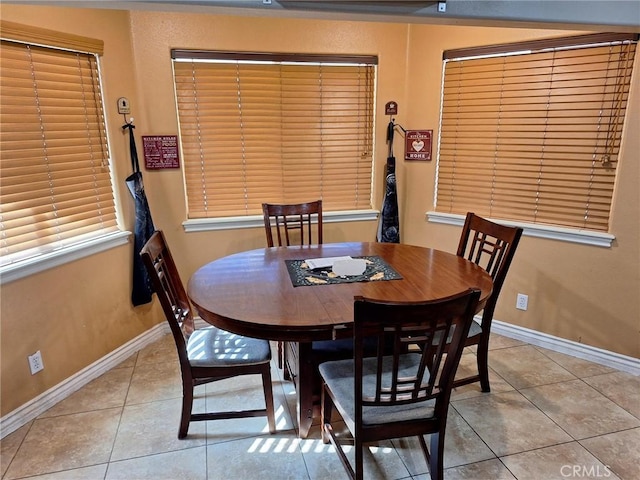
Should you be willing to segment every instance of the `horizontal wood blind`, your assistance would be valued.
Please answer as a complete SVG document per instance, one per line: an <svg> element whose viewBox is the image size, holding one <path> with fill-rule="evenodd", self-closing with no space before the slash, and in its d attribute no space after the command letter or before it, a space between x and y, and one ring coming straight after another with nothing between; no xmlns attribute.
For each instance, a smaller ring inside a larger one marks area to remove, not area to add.
<svg viewBox="0 0 640 480"><path fill-rule="evenodd" d="M0 89L0 218L2 265L54 250L118 230L108 160L107 144L96 55L35 46L3 40L1 52Z"/></svg>
<svg viewBox="0 0 640 480"><path fill-rule="evenodd" d="M565 49L555 47L527 53L453 59L446 52L441 117L436 208L440 212L463 214L468 211L498 219L516 220L607 232L617 163L636 45L633 39L589 46L588 36L584 36L584 44Z"/></svg>
<svg viewBox="0 0 640 480"><path fill-rule="evenodd" d="M261 214L261 203L295 203L321 198L326 210L371 209L374 64L348 65L278 62L272 63L190 61L174 61L175 82L188 202L189 218L201 218Z"/></svg>

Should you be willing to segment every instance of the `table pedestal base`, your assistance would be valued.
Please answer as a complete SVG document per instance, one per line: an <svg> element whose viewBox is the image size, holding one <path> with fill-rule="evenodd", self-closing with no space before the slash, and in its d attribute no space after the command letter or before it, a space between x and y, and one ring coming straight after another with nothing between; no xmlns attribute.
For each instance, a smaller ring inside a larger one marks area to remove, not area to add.
<svg viewBox="0 0 640 480"><path fill-rule="evenodd" d="M297 397L297 410L299 433L299 438L307 438L309 432L313 422L314 412L314 408L319 409L319 399L318 392L314 392L314 380L317 375L311 360L311 342L285 342L284 351L284 366L295 386Z"/></svg>

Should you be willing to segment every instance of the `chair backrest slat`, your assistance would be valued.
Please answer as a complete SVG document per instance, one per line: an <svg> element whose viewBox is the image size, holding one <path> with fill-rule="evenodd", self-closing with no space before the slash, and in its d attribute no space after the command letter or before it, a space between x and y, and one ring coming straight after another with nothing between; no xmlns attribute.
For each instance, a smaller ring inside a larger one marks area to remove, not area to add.
<svg viewBox="0 0 640 480"><path fill-rule="evenodd" d="M262 203L266 237L268 246L290 246L296 239L300 245L323 244L323 237L322 200L296 204L280 204ZM315 240L313 234L314 225L316 232ZM277 240L277 245L274 242L274 236Z"/></svg>
<svg viewBox="0 0 640 480"><path fill-rule="evenodd" d="M523 228L500 225L469 212L466 217L456 254L473 262L485 269L491 276L493 280L493 290L491 296L487 302L487 306L492 309L496 302L522 234Z"/></svg>
<svg viewBox="0 0 640 480"><path fill-rule="evenodd" d="M356 297L354 307L354 341L356 410L368 406L384 406L405 404L434 398L437 403L447 402L452 386L453 379L481 292L475 288L454 296L430 302L394 303ZM375 357L366 357L365 346L370 337L377 337ZM370 379L375 367L375 387L364 386L362 380L367 373ZM447 346L448 334L451 339Z"/></svg>
<svg viewBox="0 0 640 480"><path fill-rule="evenodd" d="M194 321L191 306L185 289L172 256L161 231L155 231L140 252L144 264L151 280L154 291L157 295L173 335L177 348L181 364L188 365L186 346L186 341L194 330Z"/></svg>

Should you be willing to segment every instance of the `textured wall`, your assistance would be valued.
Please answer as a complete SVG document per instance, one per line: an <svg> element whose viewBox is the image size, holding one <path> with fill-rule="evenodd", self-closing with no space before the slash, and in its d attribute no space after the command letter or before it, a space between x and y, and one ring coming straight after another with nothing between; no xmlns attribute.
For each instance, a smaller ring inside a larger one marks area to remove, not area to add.
<svg viewBox="0 0 640 480"><path fill-rule="evenodd" d="M386 158L384 104L391 99L399 102L398 122L410 129L432 129L437 136L443 49L578 33L565 31L421 25L206 15L202 14L78 9L2 5L2 18L8 20L105 40L102 70L117 193L124 225L130 229L133 220L132 203L123 181L130 169L126 137L121 133L122 117L116 113L116 98L128 96L135 120L137 138L149 134L178 134L170 58L170 48L361 54L378 54L376 170L382 171ZM637 71L630 98L612 223L617 242L609 249L524 237L508 277L496 313L497 319L631 356L640 357L640 264L638 168L640 107ZM131 246L121 247L1 286L1 321L2 415L8 413L161 321L158 305L132 308L129 303ZM264 231L260 228L185 234L181 223L186 219L182 172L172 170L144 172L145 183L156 226L165 231L185 281L202 263L234 252L264 246ZM433 207L435 163L398 161L402 242L455 251L460 228L426 223L425 213ZM376 222L328 223L325 235L326 242L375 239ZM46 369L36 376L29 375L27 355L40 348ZM514 308L517 291L529 294L529 310L523 313ZM381 178L374 179L374 205L380 205L382 192ZM395 156L402 158L400 141Z"/></svg>

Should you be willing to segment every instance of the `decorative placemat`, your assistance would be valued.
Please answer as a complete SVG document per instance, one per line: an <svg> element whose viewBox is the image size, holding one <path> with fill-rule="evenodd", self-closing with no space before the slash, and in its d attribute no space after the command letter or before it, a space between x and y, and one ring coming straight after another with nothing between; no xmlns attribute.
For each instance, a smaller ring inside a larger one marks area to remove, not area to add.
<svg viewBox="0 0 640 480"><path fill-rule="evenodd" d="M364 259L367 263L365 271L361 275L349 276L338 276L332 272L331 267L313 270L308 267L304 259L300 260L285 260L292 283L294 287L300 286L321 285L360 282L391 280L404 278L399 274L379 256L362 256L360 257L352 257Z"/></svg>

